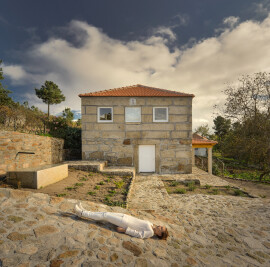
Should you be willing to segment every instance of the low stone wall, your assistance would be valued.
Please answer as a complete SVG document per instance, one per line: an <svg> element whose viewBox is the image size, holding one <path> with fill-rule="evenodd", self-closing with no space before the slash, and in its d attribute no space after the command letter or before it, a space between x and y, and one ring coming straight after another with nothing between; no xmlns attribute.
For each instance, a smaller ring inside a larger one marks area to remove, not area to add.
<svg viewBox="0 0 270 267"><path fill-rule="evenodd" d="M57 138L45 137L32 134L21 133L9 131L0 131L0 175L4 174L8 171L33 167L49 164L55 164L63 161L63 152L64 140Z"/></svg>

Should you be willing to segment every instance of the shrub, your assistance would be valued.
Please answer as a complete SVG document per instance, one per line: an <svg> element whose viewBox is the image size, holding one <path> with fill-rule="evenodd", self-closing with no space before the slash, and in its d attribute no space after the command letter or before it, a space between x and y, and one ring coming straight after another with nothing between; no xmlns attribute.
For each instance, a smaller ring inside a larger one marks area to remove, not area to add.
<svg viewBox="0 0 270 267"><path fill-rule="evenodd" d="M90 191L86 194L91 195L96 195L96 192Z"/></svg>
<svg viewBox="0 0 270 267"><path fill-rule="evenodd" d="M219 193L218 189L214 188L216 189L212 189L212 193L215 195L218 195Z"/></svg>
<svg viewBox="0 0 270 267"><path fill-rule="evenodd" d="M83 186L85 184L83 183L75 183L76 184L74 186L78 187L79 186Z"/></svg>
<svg viewBox="0 0 270 267"><path fill-rule="evenodd" d="M124 181L120 180L122 181L117 182L115 181L114 183L118 189L122 188L124 184Z"/></svg>
<svg viewBox="0 0 270 267"><path fill-rule="evenodd" d="M123 189L122 192L123 195L127 195L128 193L129 192L125 189Z"/></svg>
<svg viewBox="0 0 270 267"><path fill-rule="evenodd" d="M187 184L189 192L190 191L194 191L196 187L195 188L195 184L192 180L192 182L190 182Z"/></svg>
<svg viewBox="0 0 270 267"><path fill-rule="evenodd" d="M180 183L176 181L171 181L170 186L174 187L178 185Z"/></svg>
<svg viewBox="0 0 270 267"><path fill-rule="evenodd" d="M237 196L242 196L245 194L239 189L235 189L234 191L234 195Z"/></svg>
<svg viewBox="0 0 270 267"><path fill-rule="evenodd" d="M100 186L96 185L95 188L97 190L101 189L100 188Z"/></svg>
<svg viewBox="0 0 270 267"><path fill-rule="evenodd" d="M66 187L65 189L70 191L75 189L75 187Z"/></svg>
<svg viewBox="0 0 270 267"><path fill-rule="evenodd" d="M211 185L206 184L205 187L206 189L210 189L211 187Z"/></svg>
<svg viewBox="0 0 270 267"><path fill-rule="evenodd" d="M104 185L104 182L102 181L98 184L100 185Z"/></svg>
<svg viewBox="0 0 270 267"><path fill-rule="evenodd" d="M186 193L186 189L182 188L178 188L180 189L176 189L175 192L178 194L185 194Z"/></svg>
<svg viewBox="0 0 270 267"><path fill-rule="evenodd" d="M58 197L62 197L67 195L64 193L60 194L55 195Z"/></svg>

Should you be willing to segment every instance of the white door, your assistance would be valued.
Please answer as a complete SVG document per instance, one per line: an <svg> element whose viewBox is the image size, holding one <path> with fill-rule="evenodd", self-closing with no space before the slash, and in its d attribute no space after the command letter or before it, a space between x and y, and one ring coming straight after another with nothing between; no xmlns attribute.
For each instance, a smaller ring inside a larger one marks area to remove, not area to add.
<svg viewBox="0 0 270 267"><path fill-rule="evenodd" d="M139 145L139 172L155 172L155 145Z"/></svg>

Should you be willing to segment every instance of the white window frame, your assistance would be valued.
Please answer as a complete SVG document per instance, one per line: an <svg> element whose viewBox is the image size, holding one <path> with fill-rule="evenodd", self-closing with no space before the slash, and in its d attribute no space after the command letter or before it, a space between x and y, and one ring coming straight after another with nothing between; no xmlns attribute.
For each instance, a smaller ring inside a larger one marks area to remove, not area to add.
<svg viewBox="0 0 270 267"><path fill-rule="evenodd" d="M128 122L133 123L140 123L141 121L141 107L125 107L125 122L127 122L130 123ZM139 121L127 121L127 116L126 118L127 110L128 109L134 109L135 108L140 110L140 117Z"/></svg>
<svg viewBox="0 0 270 267"><path fill-rule="evenodd" d="M98 122L101 123L112 123L113 121L113 107L98 107ZM112 112L112 119L110 120L100 120L100 109L103 108L110 108Z"/></svg>
<svg viewBox="0 0 270 267"><path fill-rule="evenodd" d="M153 107L153 122L168 122L169 120L168 107ZM167 113L166 111L166 119L164 120L156 120L155 117L155 109L156 109L159 108L166 109Z"/></svg>

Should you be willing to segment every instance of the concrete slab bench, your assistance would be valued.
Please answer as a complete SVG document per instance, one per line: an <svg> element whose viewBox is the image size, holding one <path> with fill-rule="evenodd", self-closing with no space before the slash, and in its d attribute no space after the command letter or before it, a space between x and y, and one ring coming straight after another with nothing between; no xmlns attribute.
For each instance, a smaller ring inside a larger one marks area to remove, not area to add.
<svg viewBox="0 0 270 267"><path fill-rule="evenodd" d="M54 164L52 165L45 165L36 167L17 170L13 171L9 171L7 174L7 183L15 186L19 185L24 188L29 188L38 189L57 182L67 177L68 175L68 164Z"/></svg>

